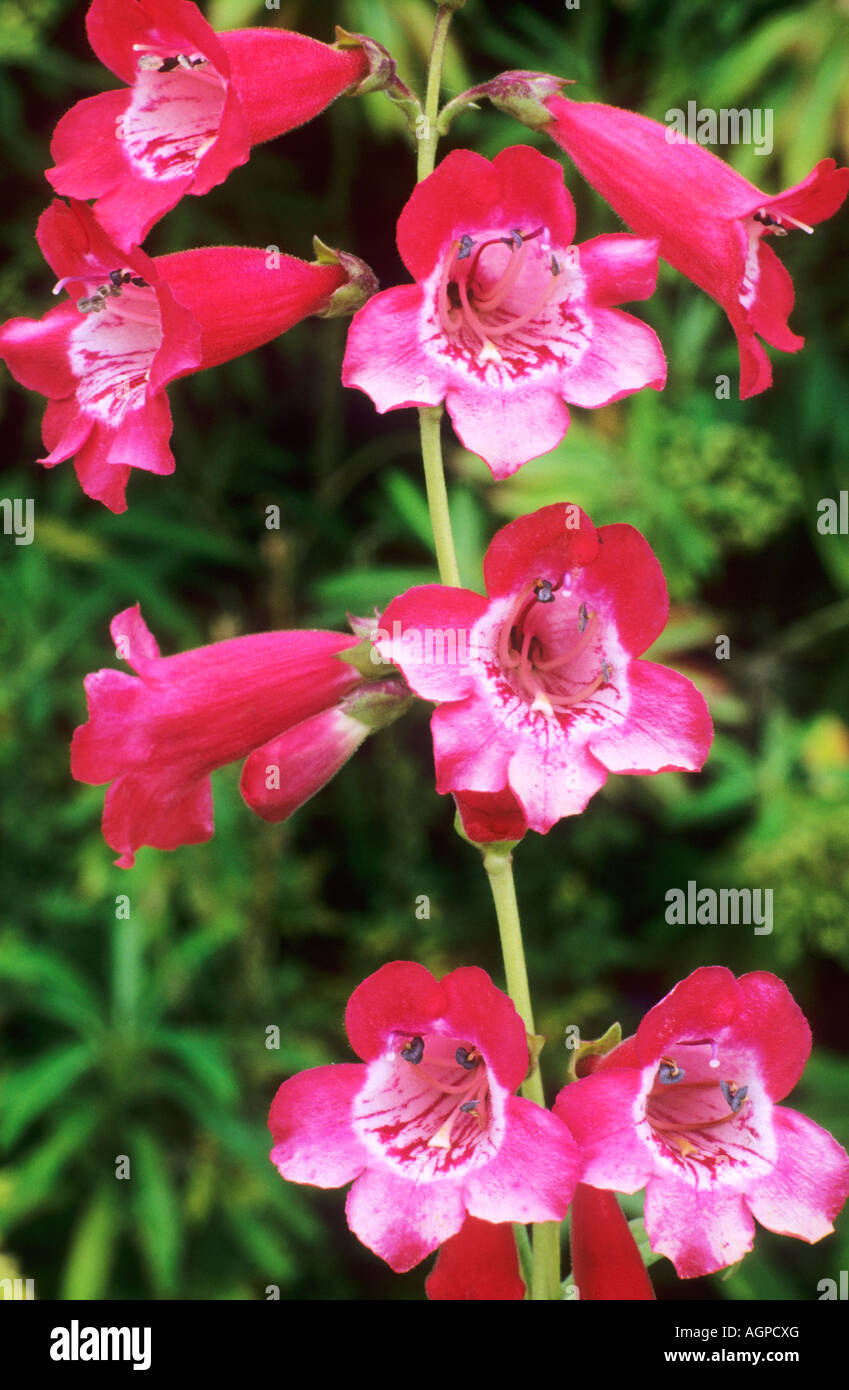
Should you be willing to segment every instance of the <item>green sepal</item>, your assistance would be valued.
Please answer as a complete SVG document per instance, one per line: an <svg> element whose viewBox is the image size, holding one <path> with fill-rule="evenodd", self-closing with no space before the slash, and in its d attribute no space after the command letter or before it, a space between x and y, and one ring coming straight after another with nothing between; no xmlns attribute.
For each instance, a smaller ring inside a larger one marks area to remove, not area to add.
<svg viewBox="0 0 849 1390"><path fill-rule="evenodd" d="M611 1051L621 1043L622 1039L621 1025L617 1021L598 1039L580 1043L578 1047L572 1050L567 1069L568 1081L575 1081L580 1079L577 1073L577 1066L581 1059L588 1056L605 1055Z"/></svg>
<svg viewBox="0 0 849 1390"><path fill-rule="evenodd" d="M313 236L313 245L318 265L340 265L349 279L332 293L325 308L314 315L323 318L331 318L354 315L379 289L378 279L364 260L350 253L327 246L318 236Z"/></svg>
<svg viewBox="0 0 849 1390"><path fill-rule="evenodd" d="M415 698L401 680L384 680L379 686L371 685L357 689L341 701L339 707L346 715L359 721L372 732L386 727L394 722L409 710Z"/></svg>
<svg viewBox="0 0 849 1390"><path fill-rule="evenodd" d="M335 29L336 37L334 47L341 50L360 48L365 52L369 65L369 73L347 91L347 95L354 96L366 95L373 92L384 92L403 112L411 133L416 134L417 124L423 117L422 107L417 95L397 76L397 64L387 49L369 36L352 33L337 25Z"/></svg>
<svg viewBox="0 0 849 1390"><path fill-rule="evenodd" d="M547 98L560 94L562 88L574 80L526 70L515 70L502 73L488 82L469 89L445 105L440 115L437 128L440 135L446 134L456 116L466 109L475 108L481 99L489 99L494 106L532 129L541 130L553 120L552 114L545 104Z"/></svg>

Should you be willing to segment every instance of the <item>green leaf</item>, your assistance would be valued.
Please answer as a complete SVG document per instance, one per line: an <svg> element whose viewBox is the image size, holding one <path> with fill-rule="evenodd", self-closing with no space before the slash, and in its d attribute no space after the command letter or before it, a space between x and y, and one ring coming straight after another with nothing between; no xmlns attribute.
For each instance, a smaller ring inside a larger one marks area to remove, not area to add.
<svg viewBox="0 0 849 1390"><path fill-rule="evenodd" d="M238 1082L220 1040L215 1035L186 1030L158 1028L151 1035L151 1041L182 1062L189 1072L218 1100L225 1103L233 1101L239 1094Z"/></svg>
<svg viewBox="0 0 849 1390"><path fill-rule="evenodd" d="M398 515L413 535L417 537L429 552L434 551L431 523L426 499L406 475L395 469L384 475L383 482L384 488Z"/></svg>
<svg viewBox="0 0 849 1390"><path fill-rule="evenodd" d="M118 1232L116 1221L115 1199L111 1188L104 1185L97 1190L74 1230L61 1278L60 1298L64 1300L98 1300L107 1295L115 1240Z"/></svg>
<svg viewBox="0 0 849 1390"><path fill-rule="evenodd" d="M28 1066L17 1070L4 1086L3 1111L0 1121L0 1145L9 1146L14 1143L27 1126L61 1097L65 1097L74 1084L91 1067L96 1055L95 1049L89 1043L79 1043L55 1049L38 1058Z"/></svg>
<svg viewBox="0 0 849 1390"><path fill-rule="evenodd" d="M130 1140L131 1178L134 1221L137 1239L149 1271L157 1297L172 1297L177 1287L179 1260L182 1242L182 1216L165 1159L157 1142L146 1130L138 1127L132 1131Z"/></svg>

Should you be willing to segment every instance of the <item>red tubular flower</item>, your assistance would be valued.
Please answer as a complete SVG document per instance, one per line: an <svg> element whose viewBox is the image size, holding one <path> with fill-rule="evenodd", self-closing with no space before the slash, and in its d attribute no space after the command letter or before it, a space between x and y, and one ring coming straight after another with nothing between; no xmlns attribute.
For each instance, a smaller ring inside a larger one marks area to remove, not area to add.
<svg viewBox="0 0 849 1390"><path fill-rule="evenodd" d="M507 1224L494 1225L468 1216L461 1230L442 1245L433 1269L425 1282L427 1297L432 1301L521 1301L525 1294L525 1285L520 1276L517 1249L512 1227Z"/></svg>
<svg viewBox="0 0 849 1390"><path fill-rule="evenodd" d="M637 659L662 632L669 607L661 568L641 534L627 524L595 528L578 507L560 503L521 518L498 532L483 561L488 599L464 589L431 585L412 589L388 605L374 640L380 653L400 668L411 688L423 698L439 702L432 721L438 792L455 792L467 834L481 840L518 839L525 826L543 833L562 817L578 813L611 773L647 773L701 768L711 745L712 725L703 698L687 679L663 666Z"/></svg>
<svg viewBox="0 0 849 1390"><path fill-rule="evenodd" d="M342 265L309 263L257 249L221 247L192 250L152 259L139 250L123 253L108 239L86 204L55 201L40 219L37 234L42 253L72 298L38 320L13 318L0 329L0 353L18 381L50 399L41 430L48 455L40 461L49 467L73 456L82 491L118 513L126 509L125 490L131 467L168 475L175 467L169 444L172 422L164 387L174 379L227 361L272 340L308 315L325 311L333 293L349 279Z"/></svg>
<svg viewBox="0 0 849 1390"><path fill-rule="evenodd" d="M107 843L120 853L119 867L132 867L135 851L143 844L166 850L207 840L214 833L210 771L247 756L241 791L249 805L267 820L282 820L327 781L355 749L348 729L321 727L321 738L315 747L316 719L353 693L363 680L359 672L337 654L351 647L351 635L319 631L286 631L239 637L163 659L137 605L116 616L110 629L119 651L139 676L104 668L85 679L90 721L76 730L72 745L72 776L90 784L111 783L105 802L102 830Z"/></svg>
<svg viewBox="0 0 849 1390"><path fill-rule="evenodd" d="M738 1261L752 1248L755 1218L767 1229L814 1243L827 1234L849 1191L849 1157L832 1136L803 1115L779 1104L801 1077L812 1045L809 1024L782 981L763 971L736 978L725 967L699 968L647 1014L635 1034L601 1059L592 1075L566 1086L553 1107L577 1138L583 1153L582 1181L596 1187L632 1193L646 1186L645 1224L652 1249L671 1258L680 1278L704 1275Z"/></svg>
<svg viewBox="0 0 849 1390"><path fill-rule="evenodd" d="M657 270L657 243L621 235L603 236L573 247L576 214L559 165L529 147L503 149L492 162L469 151L453 151L413 193L398 222L398 247L405 265L417 282L378 293L351 321L342 382L368 393L380 413L408 406L432 406L444 401L462 444L485 459L497 478L508 476L523 463L554 448L569 428L567 401L582 407L602 406L647 386L660 389L665 383L665 360L655 333L642 322L610 306L652 294Z"/></svg>
<svg viewBox="0 0 849 1390"><path fill-rule="evenodd" d="M561 1221L571 1199L580 1158L567 1130L549 1111L514 1095L528 1068L527 1033L512 1003L478 967L460 968L438 982L422 965L396 961L377 971L354 991L345 1014L348 1037L362 1063L324 1066L297 1075L280 1086L268 1120L275 1143L270 1158L285 1179L329 1189L353 1182L347 1201L348 1224L356 1236L398 1272L408 1270L461 1230L468 1215L490 1223Z"/></svg>
<svg viewBox="0 0 849 1390"><path fill-rule="evenodd" d="M653 1300L655 1295L636 1243L614 1193L578 1183L571 1209L570 1236L573 1269L572 1274L581 1301L622 1301Z"/></svg>
<svg viewBox="0 0 849 1390"><path fill-rule="evenodd" d="M117 244L126 248L143 241L150 227L186 193L202 195L225 180L232 169L248 161L251 147L310 120L365 74L369 63L362 48L339 51L303 35L266 27L216 34L190 0L94 0L87 15L87 30L94 53L129 87L88 98L76 104L58 123L51 149L56 164L46 175L58 193L81 199L97 198L97 218Z"/></svg>
<svg viewBox="0 0 849 1390"><path fill-rule="evenodd" d="M659 237L659 255L723 306L737 337L741 361L740 394L742 400L766 390L772 382L771 365L760 339L783 351L796 352L805 342L787 326L794 299L792 278L764 240L800 228L805 231L837 212L849 189L849 169L837 169L833 159L823 159L802 182L775 196L766 195L707 149L684 139L668 127L627 110L555 96L544 102L553 119L545 131L570 155L579 170L637 235Z"/></svg>

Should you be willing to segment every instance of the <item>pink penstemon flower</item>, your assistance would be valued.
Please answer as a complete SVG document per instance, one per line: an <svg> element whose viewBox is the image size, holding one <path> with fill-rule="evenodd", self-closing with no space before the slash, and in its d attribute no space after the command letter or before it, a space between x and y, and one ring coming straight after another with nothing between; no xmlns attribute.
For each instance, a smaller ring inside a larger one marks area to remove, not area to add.
<svg viewBox="0 0 849 1390"><path fill-rule="evenodd" d="M682 138L668 127L636 113L592 102L577 102L557 94L544 101L552 119L543 129L569 154L580 171L635 233L659 238L659 255L716 300L725 310L738 341L740 356L740 395L743 400L770 387L773 371L760 339L781 350L795 353L805 342L789 328L788 317L795 299L791 277L768 243L795 230L807 233L838 210L849 191L849 168L837 169L834 159L823 159L800 183L775 195L764 193L709 150Z"/></svg>
<svg viewBox="0 0 849 1390"><path fill-rule="evenodd" d="M119 853L118 866L132 868L136 850L144 845L167 850L208 840L214 832L210 772L231 762L245 760L240 787L246 803L266 821L283 821L333 776L373 730L389 722L407 707L408 693L398 680L367 683L343 655L352 648L351 634L321 631L282 631L239 637L163 658L137 606L115 616L110 629L118 651L137 675L105 668L85 678L90 720L75 731L71 752L72 774L77 780L97 785L110 782L103 811L103 838Z"/></svg>
<svg viewBox="0 0 849 1390"><path fill-rule="evenodd" d="M703 698L686 677L640 657L665 627L669 602L660 566L640 533L626 524L595 528L578 507L559 503L514 521L495 536L484 559L487 598L464 589L432 585L412 589L388 605L373 639L378 653L397 666L418 696L438 702L432 721L438 792L455 794L469 838L484 840L518 839L524 826L544 833L562 817L579 813L612 772L639 773L700 769L711 746L712 726Z"/></svg>
<svg viewBox="0 0 849 1390"><path fill-rule="evenodd" d="M490 1223L560 1221L571 1200L579 1158L567 1129L548 1110L512 1094L526 1076L528 1061L527 1033L512 1003L478 967L459 968L438 981L423 967L412 962L394 962L381 968L353 992L346 1013L346 1030L361 1063L324 1066L294 1076L279 1088L268 1119L274 1141L270 1158L284 1178L329 1189L352 1183L346 1207L350 1230L397 1272L408 1270L461 1230L468 1216Z"/></svg>
<svg viewBox="0 0 849 1390"><path fill-rule="evenodd" d="M37 239L58 280L53 293L68 292L70 298L38 320L14 318L0 328L0 354L20 383L49 397L42 432L48 452L41 462L50 467L73 456L82 491L118 513L126 509L126 486L132 467L165 475L175 468L169 442L172 425L165 387L179 377L220 364L268 342L310 314L328 312L333 294L353 279L342 264L312 264L272 251L235 247L198 248L152 259L137 248L124 253L109 239L86 204L55 201L38 222Z"/></svg>
<svg viewBox="0 0 849 1390"><path fill-rule="evenodd" d="M405 265L417 282L380 292L352 321L343 368L343 384L366 391L379 411L444 403L464 446L483 457L497 478L507 477L526 461L552 449L568 431L568 402L588 408L601 406L648 386L659 389L665 384L666 363L657 337L647 325L614 307L626 300L647 298L653 292L657 269L656 242L615 234L574 246L575 212L558 165L527 146L503 149L492 162L470 151L453 151L414 191L398 222L398 247Z"/></svg>
<svg viewBox="0 0 849 1390"><path fill-rule="evenodd" d="M87 30L94 53L129 86L85 99L74 106L58 124L51 149L56 164L46 175L58 193L81 199L97 198L96 215L108 234L125 249L142 241L152 225L187 193L203 195L249 159L250 149L311 119L366 73L369 63L361 47L340 51L301 34L265 27L216 34L191 0L94 0L87 15Z"/></svg>
<svg viewBox="0 0 849 1390"><path fill-rule="evenodd" d="M647 1014L635 1034L601 1059L593 1074L565 1087L553 1107L575 1135L583 1152L582 1182L631 1194L646 1187L644 1222L652 1249L670 1257L680 1277L696 1277L735 1263L752 1248L756 1220L772 1231L814 1242L827 1235L849 1192L849 1157L831 1135L805 1116L779 1104L800 1079L812 1046L809 1025L783 982L767 972L753 972L736 979L728 969L719 966L697 969Z"/></svg>

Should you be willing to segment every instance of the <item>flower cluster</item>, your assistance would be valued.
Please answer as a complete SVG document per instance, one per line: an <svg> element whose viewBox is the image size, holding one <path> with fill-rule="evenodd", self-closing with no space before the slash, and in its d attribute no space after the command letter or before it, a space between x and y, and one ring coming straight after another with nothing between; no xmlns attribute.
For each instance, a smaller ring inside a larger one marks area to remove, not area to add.
<svg viewBox="0 0 849 1390"><path fill-rule="evenodd" d="M751 1248L755 1224L814 1243L827 1234L849 1191L849 1156L829 1134L799 1112L776 1105L800 1079L812 1041L805 1017L781 981L764 971L736 978L723 966L698 969L646 1015L635 1034L599 1060L591 1074L564 1087L551 1112L511 1094L525 1077L529 1054L522 1024L509 999L477 968L458 969L438 982L420 965L395 961L357 987L345 1013L348 1037L361 1062L320 1067L283 1082L271 1107L272 1161L286 1180L324 1187L352 1184L346 1205L350 1230L397 1271L407 1270L442 1246L427 1292L433 1299L517 1299L524 1296L510 1223L560 1221L572 1201L573 1274L581 1299L652 1299L651 1284L613 1192L633 1193L647 1184L645 1222L652 1249L669 1257L682 1278L707 1274L737 1261Z"/></svg>
<svg viewBox="0 0 849 1390"><path fill-rule="evenodd" d="M411 281L382 291L364 261L317 241L313 263L272 248L204 247L151 257L139 245L185 195L203 196L249 159L252 148L314 118L341 95L385 90L413 123L423 111L375 40L338 30L334 46L274 27L216 33L191 0L92 0L86 23L94 54L124 85L77 103L57 124L47 178L56 194L35 233L63 300L38 319L17 316L0 328L0 353L18 382L48 398L42 428L47 468L72 458L84 494L121 513L132 468L165 476L175 469L167 388L179 379L256 351L310 316L352 315L340 379L370 397L377 411L446 409L458 438L501 480L562 442L574 407L593 410L667 382L667 363L655 330L620 307L652 297L661 256L724 307L739 344L741 398L766 390L773 374L763 343L794 352L804 343L789 327L793 283L768 243L832 217L848 194L849 172L825 158L794 188L767 195L708 152L638 114L563 96L561 79L510 72L449 102L454 114L482 95L553 140L631 229L577 242L575 209L558 163L524 144L503 149L492 159L457 148L420 181L397 220L397 247ZM319 1067L284 1080L271 1106L272 1162L285 1180L327 1188L346 1186L349 1229L396 1272L439 1252L426 1286L431 1300L522 1300L528 1288L512 1227L571 1221L572 1285L582 1299L652 1299L653 1289L616 1195L645 1191L645 1226L651 1248L687 1279L736 1263L752 1248L755 1224L814 1243L827 1234L849 1191L849 1157L828 1132L781 1103L799 1080L811 1049L810 1027L783 982L763 971L736 977L723 966L700 967L646 1014L632 1038L590 1048L550 1110L542 1104L533 1024L479 967L461 966L438 980L422 965L398 960L372 973L349 998L345 1028L358 1061ZM483 560L485 595L446 582L410 588L372 618L351 620L353 634L300 629L241 636L164 658L137 605L115 616L110 633L127 670L100 669L85 680L89 719L72 738L72 776L107 788L101 826L123 869L143 846L169 851L213 836L212 771L239 760L242 798L264 821L283 822L336 774L370 735L402 715L417 698L435 705L431 720L437 792L454 797L465 837L506 864L511 843L582 812L610 775L700 771L714 733L704 698L684 676L646 657L668 621L667 584L646 538L624 522L595 527L578 505L559 502L513 521L494 536ZM432 519L440 484L426 459Z"/></svg>

